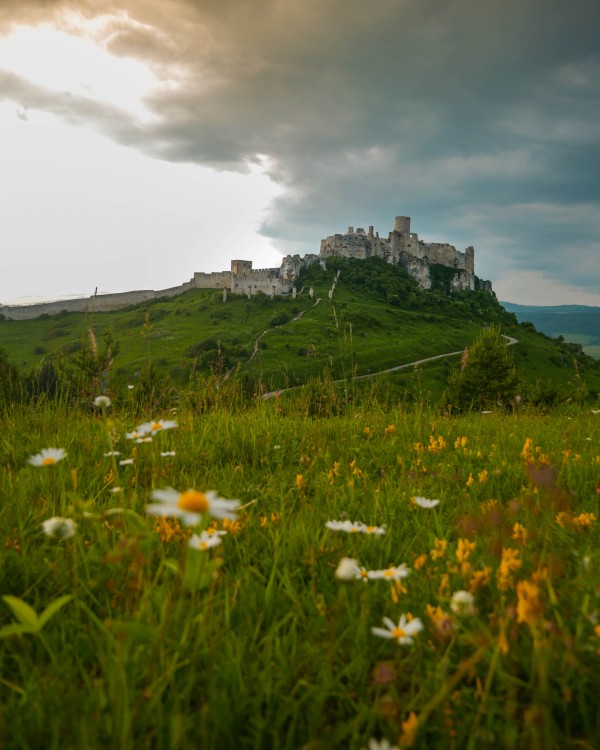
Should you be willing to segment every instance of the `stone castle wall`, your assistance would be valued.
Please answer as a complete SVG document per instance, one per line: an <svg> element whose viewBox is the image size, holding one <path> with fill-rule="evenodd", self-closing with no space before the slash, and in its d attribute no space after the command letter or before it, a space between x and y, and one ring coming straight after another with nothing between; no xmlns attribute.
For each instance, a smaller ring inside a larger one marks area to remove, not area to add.
<svg viewBox="0 0 600 750"><path fill-rule="evenodd" d="M64 311L69 312L104 312L122 309L126 307L162 297L169 297L176 296L195 287L192 282L188 282L181 285L167 289L157 291L151 290L141 290L110 294L98 295L82 298L55 301L46 303L19 306L15 305L9 306L0 305L0 314L9 319L22 320L36 318L43 314L50 315L56 315Z"/></svg>

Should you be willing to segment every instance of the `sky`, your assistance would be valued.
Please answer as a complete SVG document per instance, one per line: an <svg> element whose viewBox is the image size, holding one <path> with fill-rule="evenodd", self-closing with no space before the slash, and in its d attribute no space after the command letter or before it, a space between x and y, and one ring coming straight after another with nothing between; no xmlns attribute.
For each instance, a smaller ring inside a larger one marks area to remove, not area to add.
<svg viewBox="0 0 600 750"><path fill-rule="evenodd" d="M0 303L139 289L163 289L189 280L195 271L225 271L233 258L252 259L255 268L279 266L283 254L317 252L322 237L369 224L386 237L396 215L412 216L412 228L425 242L448 242L460 249L474 245L476 275L492 280L498 299L524 304L600 304L600 50L597 40L600 4L595 0L555 3L545 0L214 0L0 0Z"/></svg>

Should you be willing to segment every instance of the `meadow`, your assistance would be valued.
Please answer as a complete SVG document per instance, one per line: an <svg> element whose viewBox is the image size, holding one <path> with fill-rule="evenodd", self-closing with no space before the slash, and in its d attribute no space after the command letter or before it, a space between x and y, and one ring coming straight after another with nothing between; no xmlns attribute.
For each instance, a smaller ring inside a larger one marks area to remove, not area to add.
<svg viewBox="0 0 600 750"><path fill-rule="evenodd" d="M600 575L597 520L600 497L599 411L592 406L568 405L548 415L529 410L447 416L429 406L365 396L330 408L332 387L302 389L271 399L243 399L233 382L180 391L178 404L161 409L135 399L135 388L96 405L44 400L6 408L0 434L2 563L0 567L0 740L3 748L323 748L596 748L600 742L597 689L600 679Z"/></svg>

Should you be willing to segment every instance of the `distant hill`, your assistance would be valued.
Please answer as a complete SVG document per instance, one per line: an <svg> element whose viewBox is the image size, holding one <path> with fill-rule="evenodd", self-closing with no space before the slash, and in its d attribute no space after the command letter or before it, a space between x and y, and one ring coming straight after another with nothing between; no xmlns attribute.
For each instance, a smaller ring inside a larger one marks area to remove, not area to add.
<svg viewBox="0 0 600 750"><path fill-rule="evenodd" d="M509 302L500 302L506 310L515 314L519 322L532 322L536 329L554 338L562 336L566 341L582 345L584 351L589 355L600 359L600 307L577 305L545 306L530 306L514 304Z"/></svg>

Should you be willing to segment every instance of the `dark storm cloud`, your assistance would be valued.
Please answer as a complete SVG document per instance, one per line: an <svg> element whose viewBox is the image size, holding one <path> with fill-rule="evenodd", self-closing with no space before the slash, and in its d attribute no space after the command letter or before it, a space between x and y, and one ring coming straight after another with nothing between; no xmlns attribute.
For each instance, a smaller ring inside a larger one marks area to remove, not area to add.
<svg viewBox="0 0 600 750"><path fill-rule="evenodd" d="M17 99L24 106L42 106L93 123L113 137L166 159L201 163L221 169L243 170L260 155L267 156L271 177L287 188L274 204L263 229L284 251L316 251L320 237L352 226L373 224L385 234L397 213L413 215L413 227L424 239L476 245L478 270L492 277L511 269L541 270L549 276L596 291L600 286L595 216L599 209L600 103L600 57L596 49L600 8L596 0L574 0L570 3L462 0L307 0L301 3L272 0L153 0L122 2L17 2L13 4L15 22L35 23L51 16L54 22L72 23L60 10L77 10L88 18L106 13L115 16L102 30L102 40L113 54L144 60L167 86L145 102L158 118L154 124L137 127L125 116L61 95L30 91Z"/></svg>

